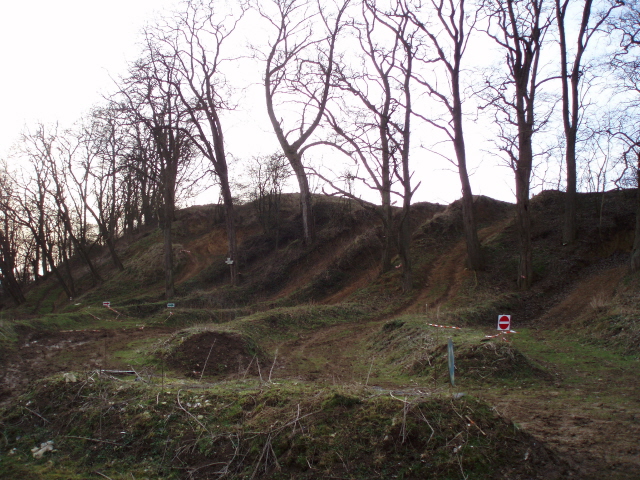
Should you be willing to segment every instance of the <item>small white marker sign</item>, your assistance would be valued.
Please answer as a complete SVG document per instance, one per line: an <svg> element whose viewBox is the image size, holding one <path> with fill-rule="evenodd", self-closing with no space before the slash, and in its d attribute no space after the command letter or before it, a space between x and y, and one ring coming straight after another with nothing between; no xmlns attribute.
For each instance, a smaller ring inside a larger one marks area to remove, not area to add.
<svg viewBox="0 0 640 480"><path fill-rule="evenodd" d="M226 258L228 259L224 262L228 265L231 265L235 262L230 258Z"/></svg>
<svg viewBox="0 0 640 480"><path fill-rule="evenodd" d="M103 306L106 307L110 307L111 303L109 301L105 301L104 303L103 301Z"/></svg>
<svg viewBox="0 0 640 480"><path fill-rule="evenodd" d="M175 308L175 303L167 303L167 308Z"/></svg>

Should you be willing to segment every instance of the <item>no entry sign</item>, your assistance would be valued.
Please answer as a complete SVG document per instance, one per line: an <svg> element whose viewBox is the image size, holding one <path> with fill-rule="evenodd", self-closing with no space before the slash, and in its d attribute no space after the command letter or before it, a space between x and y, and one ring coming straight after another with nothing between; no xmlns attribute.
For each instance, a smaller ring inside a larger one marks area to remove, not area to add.
<svg viewBox="0 0 640 480"><path fill-rule="evenodd" d="M509 315L499 315L498 318L497 330L504 331L510 330L510 326L511 316Z"/></svg>

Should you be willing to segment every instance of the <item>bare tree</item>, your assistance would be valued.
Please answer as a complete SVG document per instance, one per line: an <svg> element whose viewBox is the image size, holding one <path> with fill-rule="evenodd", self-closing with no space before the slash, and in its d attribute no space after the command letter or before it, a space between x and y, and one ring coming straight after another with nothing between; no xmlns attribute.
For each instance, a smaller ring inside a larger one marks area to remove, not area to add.
<svg viewBox="0 0 640 480"><path fill-rule="evenodd" d="M27 140L30 134L23 134L22 153L31 171L14 172L17 177L12 180L17 186L16 192L13 196L15 205L11 207L13 216L17 224L29 231L36 242L41 253L42 274L46 275L49 271L53 273L68 297L75 296L74 278L69 273L66 278L58 267L56 256L66 257L66 248L63 240L58 233L64 228L59 228L60 222L57 206L53 205L51 191L51 179L47 173L46 168L39 155L34 153L28 146Z"/></svg>
<svg viewBox="0 0 640 480"><path fill-rule="evenodd" d="M411 24L408 10L402 1L392 2L387 11L380 10L374 2L364 1L358 21L351 24L362 54L351 66L339 64L334 75L337 88L344 93L333 101L324 114L335 135L333 139L322 142L349 156L356 165L355 173L349 173L349 181L356 180L377 191L381 201L380 207L373 207L383 224L383 242L381 269L383 273L391 269L392 248L397 245L403 263L403 289L408 292L412 285L409 216L411 200L416 188L412 188L409 162L412 109L411 98L414 60L417 46L414 42L415 29ZM395 193L402 201L402 209L397 226L394 218L392 197ZM337 187L334 181L321 176L341 194L362 202L353 192ZM367 172L363 177L358 174L360 168ZM400 191L394 191L394 185L400 185Z"/></svg>
<svg viewBox="0 0 640 480"><path fill-rule="evenodd" d="M614 9L619 7L622 3L608 3L599 11L593 12L594 0L580 0L582 13L578 32L575 42L575 50L573 54L573 61L569 61L570 52L567 37L567 14L576 2L568 0L555 0L556 22L559 36L560 58L560 76L562 88L562 117L565 139L566 190L565 201L565 213L563 227L563 243L574 243L577 233L576 212L577 186L576 150L578 138L578 131L581 121L581 113L584 108L584 103L580 91L585 79L585 67L582 62L589 43L609 17Z"/></svg>
<svg viewBox="0 0 640 480"><path fill-rule="evenodd" d="M104 110L97 110L90 121L77 135L78 146L77 155L68 157L67 172L76 187L76 192L81 199L86 209L91 215L98 226L100 236L107 245L114 265L122 272L124 268L115 248L115 243L117 236L117 226L121 213L118 191L118 173L120 169L120 156L124 154L123 136L116 130L115 117ZM96 205L92 206L91 198L95 199Z"/></svg>
<svg viewBox="0 0 640 480"><path fill-rule="evenodd" d="M53 189L51 193L58 207L58 215L69 239L84 262L88 267L95 286L101 284L103 280L89 254L88 249L86 210L83 203L80 207L77 199L69 193L67 182L71 176L67 167L74 156L78 144L69 142L68 139L60 139L58 150L61 157L57 158L45 152L51 152L52 146L43 145L43 151L48 173L53 180ZM46 142L43 136L41 141ZM79 232L75 233L78 226Z"/></svg>
<svg viewBox="0 0 640 480"><path fill-rule="evenodd" d="M19 253L17 239L19 227L13 217L11 204L15 186L6 171L6 166L2 166L0 170L0 283L7 291L17 305L23 304L26 300L20 284L16 278L17 265Z"/></svg>
<svg viewBox="0 0 640 480"><path fill-rule="evenodd" d="M258 5L258 11L271 25L276 32L275 39L269 42L269 51L264 57L265 67L264 82L266 103L269 119L283 151L289 161L298 181L300 193L300 202L305 242L312 243L315 239L311 194L303 160L304 151L315 144L310 139L320 124L329 98L336 54L336 42L343 26L342 17L349 1L345 1L336 7L336 12L332 19L327 8L308 0L272 0L273 13L262 4ZM294 104L302 105L300 113L286 111L286 118L295 118L291 123L276 112L277 107L290 107ZM317 34L314 22L319 16L324 30L322 34Z"/></svg>
<svg viewBox="0 0 640 480"><path fill-rule="evenodd" d="M619 15L610 19L609 24L610 31L618 36L620 48L612 58L610 63L620 83L619 87L624 99L622 106L625 112L618 128L613 134L622 141L624 148L622 156L626 172L630 172L637 190L636 221L634 243L630 263L630 272L636 272L640 270L640 131L637 120L640 109L640 3L636 0L626 2Z"/></svg>
<svg viewBox="0 0 640 480"><path fill-rule="evenodd" d="M430 76L416 75L416 79L426 90L430 98L443 105L447 113L446 118L434 118L430 116L419 115L424 121L443 132L453 145L455 156L454 164L457 168L461 182L462 198L463 226L467 248L468 266L474 270L480 270L484 264L477 230L471 185L469 179L463 125L463 94L461 82L462 62L471 35L475 27L481 7L477 7L470 12L466 10L465 0L430 0L425 13L419 4L414 6L410 11L411 18L424 34L435 54L423 55L421 59L425 64L438 64L445 68L434 70ZM442 73L447 76L447 82L441 82Z"/></svg>
<svg viewBox="0 0 640 480"><path fill-rule="evenodd" d="M89 269L94 284L100 284L102 279L87 250L88 241L87 236L87 220L84 207L69 193L67 183L68 177L68 165L70 160L74 155L77 145L63 134L58 132L57 127L47 127L41 124L33 133L25 134L23 138L26 151L34 169L39 177L43 177L38 183L38 188L44 190L40 195L48 195L51 200L51 206L59 221L58 225L62 226L65 234L60 233L63 238L69 241L68 249L60 245L57 252L63 255L63 259L69 267L68 260L76 252Z"/></svg>
<svg viewBox="0 0 640 480"><path fill-rule="evenodd" d="M516 218L520 256L517 283L520 289L527 289L531 286L533 278L530 207L530 186L534 155L533 146L533 135L542 122L535 117L538 90L541 82L538 77L543 39L551 21L549 12L543 0L491 0L487 5L489 25L486 32L504 51L507 74L503 77L487 78L483 94L495 109L497 124L502 130L498 137L502 143L500 148L507 157L515 174L516 194ZM515 128L515 133L511 134L510 127Z"/></svg>
<svg viewBox="0 0 640 480"><path fill-rule="evenodd" d="M272 155L255 158L248 168L249 186L249 200L252 201L259 221L265 234L275 234L275 248L277 249L279 245L280 215L282 200L282 194L285 183L292 174L290 166L285 156L277 153Z"/></svg>
<svg viewBox="0 0 640 480"><path fill-rule="evenodd" d="M228 255L230 259L231 283L235 285L238 281L236 218L227 162L227 156L221 118L222 112L233 108L228 97L230 86L225 77L221 67L234 59L224 57L224 48L244 15L245 8L241 2L239 10L235 15L219 13L212 6L210 2L199 0L188 0L185 5L185 10L177 16L176 22L167 24L160 28L147 32L147 41L153 43L158 49L155 60L170 63L176 74L173 85L193 126L193 132L189 138L204 157L209 160L218 183L224 207L227 233Z"/></svg>
<svg viewBox="0 0 640 480"><path fill-rule="evenodd" d="M162 199L162 208L159 212L161 228L163 232L164 246L165 297L170 300L175 294L173 267L173 256L172 225L174 219L176 202L176 192L180 176L179 171L185 168L193 156L189 129L193 127L189 122L189 115L182 103L175 86L178 74L174 63L167 62L155 48L153 44L148 42L146 56L137 61L131 68L130 75L124 81L120 92L124 100L121 108L125 109L136 121L144 126L147 132L152 138L156 153L155 158L158 162L157 173Z"/></svg>

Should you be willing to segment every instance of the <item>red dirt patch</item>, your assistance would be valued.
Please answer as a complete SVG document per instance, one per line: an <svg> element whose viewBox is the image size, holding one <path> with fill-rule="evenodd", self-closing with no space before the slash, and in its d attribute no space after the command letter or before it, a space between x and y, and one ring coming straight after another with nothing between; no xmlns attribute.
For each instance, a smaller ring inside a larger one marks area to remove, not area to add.
<svg viewBox="0 0 640 480"><path fill-rule="evenodd" d="M578 283L576 287L557 305L550 309L539 321L540 327L552 325L557 326L574 320L578 318L586 312L593 312L599 308L613 297L617 286L627 270L627 266L622 266L609 269L595 274Z"/></svg>

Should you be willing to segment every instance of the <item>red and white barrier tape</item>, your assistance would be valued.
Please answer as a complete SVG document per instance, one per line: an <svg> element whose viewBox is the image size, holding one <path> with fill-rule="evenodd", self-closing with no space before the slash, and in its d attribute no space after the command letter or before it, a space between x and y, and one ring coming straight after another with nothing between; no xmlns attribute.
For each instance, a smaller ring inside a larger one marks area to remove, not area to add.
<svg viewBox="0 0 640 480"><path fill-rule="evenodd" d="M427 323L427 325L440 328L457 329L463 329L460 327L450 326L434 324Z"/></svg>
<svg viewBox="0 0 640 480"><path fill-rule="evenodd" d="M511 330L504 330L506 331L501 331L501 332L495 335L486 335L485 338L493 338L498 337L504 334L511 333L518 333L517 331Z"/></svg>

